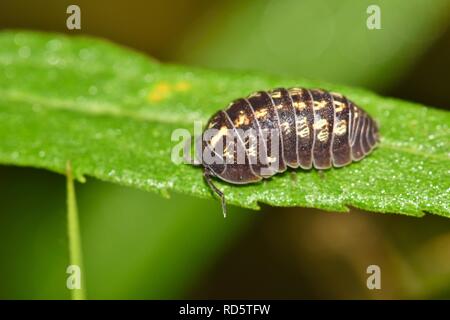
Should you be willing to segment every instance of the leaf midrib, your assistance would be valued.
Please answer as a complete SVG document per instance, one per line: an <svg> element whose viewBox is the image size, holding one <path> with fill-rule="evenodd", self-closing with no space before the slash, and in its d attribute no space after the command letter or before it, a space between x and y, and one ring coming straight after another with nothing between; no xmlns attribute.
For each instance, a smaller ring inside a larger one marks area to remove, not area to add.
<svg viewBox="0 0 450 320"><path fill-rule="evenodd" d="M84 103L85 107L80 107L83 103L76 102L69 100L47 97L38 96L28 92L23 92L15 90L0 90L0 94L3 100L5 98L15 102L23 102L31 105L36 104L50 110L66 110L81 113L95 117L98 116L109 116L119 118L128 118L140 121L154 122L172 124L192 124L193 121L199 121L197 120L205 121L205 117L200 117L196 112L189 112L188 114L178 115L176 113L143 111L133 111L117 108L117 106L111 103L106 102Z"/></svg>

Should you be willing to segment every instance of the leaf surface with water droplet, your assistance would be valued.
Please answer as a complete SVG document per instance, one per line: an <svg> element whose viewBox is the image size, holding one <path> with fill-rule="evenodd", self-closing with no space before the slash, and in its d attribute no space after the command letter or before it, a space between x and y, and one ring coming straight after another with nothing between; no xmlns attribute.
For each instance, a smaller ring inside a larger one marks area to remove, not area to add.
<svg viewBox="0 0 450 320"><path fill-rule="evenodd" d="M1 32L0 38L0 163L45 168L63 174L66 161L71 159L76 177L91 176L103 180L156 192L166 195L169 190L204 197L212 196L203 180L200 168L187 165L175 165L171 160L171 151L176 142L171 142L171 133L178 128L193 130L193 120L206 121L214 112L225 107L232 100L258 90L284 86L318 87L343 93L362 107L379 122L382 140L380 146L374 153L363 160L343 168L326 170L322 179L315 170L306 171L286 172L261 183L243 186L238 186L217 182L231 204L257 209L259 202L277 206L303 206L335 211L345 211L352 206L372 211L398 213L420 216L428 212L450 217L449 113L412 103L381 97L365 90L299 79L276 77L262 74L214 71L160 64L143 55L101 40L39 33L17 32Z"/></svg>

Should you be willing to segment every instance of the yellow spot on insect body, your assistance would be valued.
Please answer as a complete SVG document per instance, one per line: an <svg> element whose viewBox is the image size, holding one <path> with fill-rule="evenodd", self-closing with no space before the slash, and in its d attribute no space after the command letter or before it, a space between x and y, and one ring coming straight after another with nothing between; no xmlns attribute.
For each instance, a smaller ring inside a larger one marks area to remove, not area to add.
<svg viewBox="0 0 450 320"><path fill-rule="evenodd" d="M252 144L248 149L247 147L247 152L249 156L255 157L257 154L256 145Z"/></svg>
<svg viewBox="0 0 450 320"><path fill-rule="evenodd" d="M346 107L347 106L343 103L339 101L334 101L335 111L336 112L342 112Z"/></svg>
<svg viewBox="0 0 450 320"><path fill-rule="evenodd" d="M284 105L283 107L283 104L279 104L274 107L278 110L283 109Z"/></svg>
<svg viewBox="0 0 450 320"><path fill-rule="evenodd" d="M334 133L339 136L344 135L347 131L347 121L345 120L340 120L336 125L335 130L334 128Z"/></svg>
<svg viewBox="0 0 450 320"><path fill-rule="evenodd" d="M300 111L306 108L307 106L305 102L301 101L294 101L293 104L296 109Z"/></svg>
<svg viewBox="0 0 450 320"><path fill-rule="evenodd" d="M262 108L262 109L255 111L255 117L259 119L264 117L267 116L268 112L268 109L266 108Z"/></svg>
<svg viewBox="0 0 450 320"><path fill-rule="evenodd" d="M235 127L239 127L244 124L244 125L248 125L249 123L249 117L248 119L247 115L241 113L235 121L234 123Z"/></svg>
<svg viewBox="0 0 450 320"><path fill-rule="evenodd" d="M328 125L328 121L325 119L321 119L317 121L314 124L314 129L321 129L327 126Z"/></svg>
<svg viewBox="0 0 450 320"><path fill-rule="evenodd" d="M318 133L317 137L319 141L324 142L328 140L329 134L329 133L327 129L323 129Z"/></svg>
<svg viewBox="0 0 450 320"><path fill-rule="evenodd" d="M327 106L327 101L323 100L319 101L314 101L314 110L318 110L322 109Z"/></svg>
<svg viewBox="0 0 450 320"><path fill-rule="evenodd" d="M217 134L213 136L210 143L213 148L215 147L215 145L220 141L222 137L226 135L228 130L226 126L222 126Z"/></svg>
<svg viewBox="0 0 450 320"><path fill-rule="evenodd" d="M288 122L286 121L282 123L281 126L282 130L287 134L290 133L290 126Z"/></svg>
<svg viewBox="0 0 450 320"><path fill-rule="evenodd" d="M289 94L294 95L301 95L302 91L302 89L300 88L295 87L293 88L288 89Z"/></svg>
<svg viewBox="0 0 450 320"><path fill-rule="evenodd" d="M318 131L317 135L317 139L322 142L323 142L327 141L329 137L328 122L326 119L321 119L317 121L316 121L314 125L314 129Z"/></svg>
<svg viewBox="0 0 450 320"><path fill-rule="evenodd" d="M223 152L224 157L228 158L227 159L228 164L229 163L234 161L234 155L233 144L230 144L226 146ZM229 147L231 146L232 148Z"/></svg>
<svg viewBox="0 0 450 320"><path fill-rule="evenodd" d="M304 138L309 137L310 133L310 130L307 122L307 118L305 117L300 118L302 119L297 119L296 121L297 131L297 135L302 138Z"/></svg>
<svg viewBox="0 0 450 320"><path fill-rule="evenodd" d="M247 97L250 98L255 97L259 97L261 95L260 92L255 92L251 94Z"/></svg>
<svg viewBox="0 0 450 320"><path fill-rule="evenodd" d="M271 97L274 98L281 98L281 92L278 91L274 91L270 93Z"/></svg>
<svg viewBox="0 0 450 320"><path fill-rule="evenodd" d="M214 126L218 123L214 121L212 122L208 125L208 129L210 129L214 127Z"/></svg>
<svg viewBox="0 0 450 320"><path fill-rule="evenodd" d="M277 158L275 157L268 156L267 159L268 164L271 164L276 162L277 160Z"/></svg>

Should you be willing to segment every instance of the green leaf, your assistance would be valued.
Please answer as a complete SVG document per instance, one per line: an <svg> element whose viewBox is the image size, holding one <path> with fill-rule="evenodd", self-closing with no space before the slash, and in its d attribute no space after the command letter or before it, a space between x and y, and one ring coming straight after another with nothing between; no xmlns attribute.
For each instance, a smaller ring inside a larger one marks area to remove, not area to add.
<svg viewBox="0 0 450 320"><path fill-rule="evenodd" d="M379 122L382 140L379 148L362 161L343 168L326 170L322 179L316 170L304 171L289 171L257 184L239 186L218 182L218 186L225 192L228 203L256 209L259 202L277 206L303 206L335 211L345 211L351 206L373 211L399 213L420 216L428 212L450 217L449 200L450 181L449 168L450 114L446 112L403 101L380 97L364 90L301 79L283 78L260 74L202 70L193 68L160 64L140 54L100 40L51 34L24 32L2 32L0 39L0 163L45 168L63 174L68 160L72 162L74 174L80 180L85 175L112 182L167 194L172 191L204 197L213 196L202 178L202 169L188 165L175 165L171 160L171 151L176 142L171 142L171 133L178 128L193 130L193 120L206 121L215 111L224 107L232 100L257 90L283 86L319 87L343 93L367 111Z"/></svg>

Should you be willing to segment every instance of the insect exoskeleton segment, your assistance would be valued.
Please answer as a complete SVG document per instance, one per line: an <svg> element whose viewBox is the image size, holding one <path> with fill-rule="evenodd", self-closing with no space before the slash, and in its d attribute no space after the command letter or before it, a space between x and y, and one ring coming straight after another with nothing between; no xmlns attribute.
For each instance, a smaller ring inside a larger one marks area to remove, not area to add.
<svg viewBox="0 0 450 320"><path fill-rule="evenodd" d="M204 177L211 189L221 198L224 216L226 215L225 196L213 183L211 177L216 177L232 184L241 184L254 183L284 171L289 167L294 168L309 169L313 168L321 170L349 165L353 161L359 161L371 152L379 141L378 127L375 121L363 110L341 94L318 89L292 88L279 88L269 91L260 91L234 101L225 109L219 111L210 118L202 136L201 163L204 168Z"/></svg>

